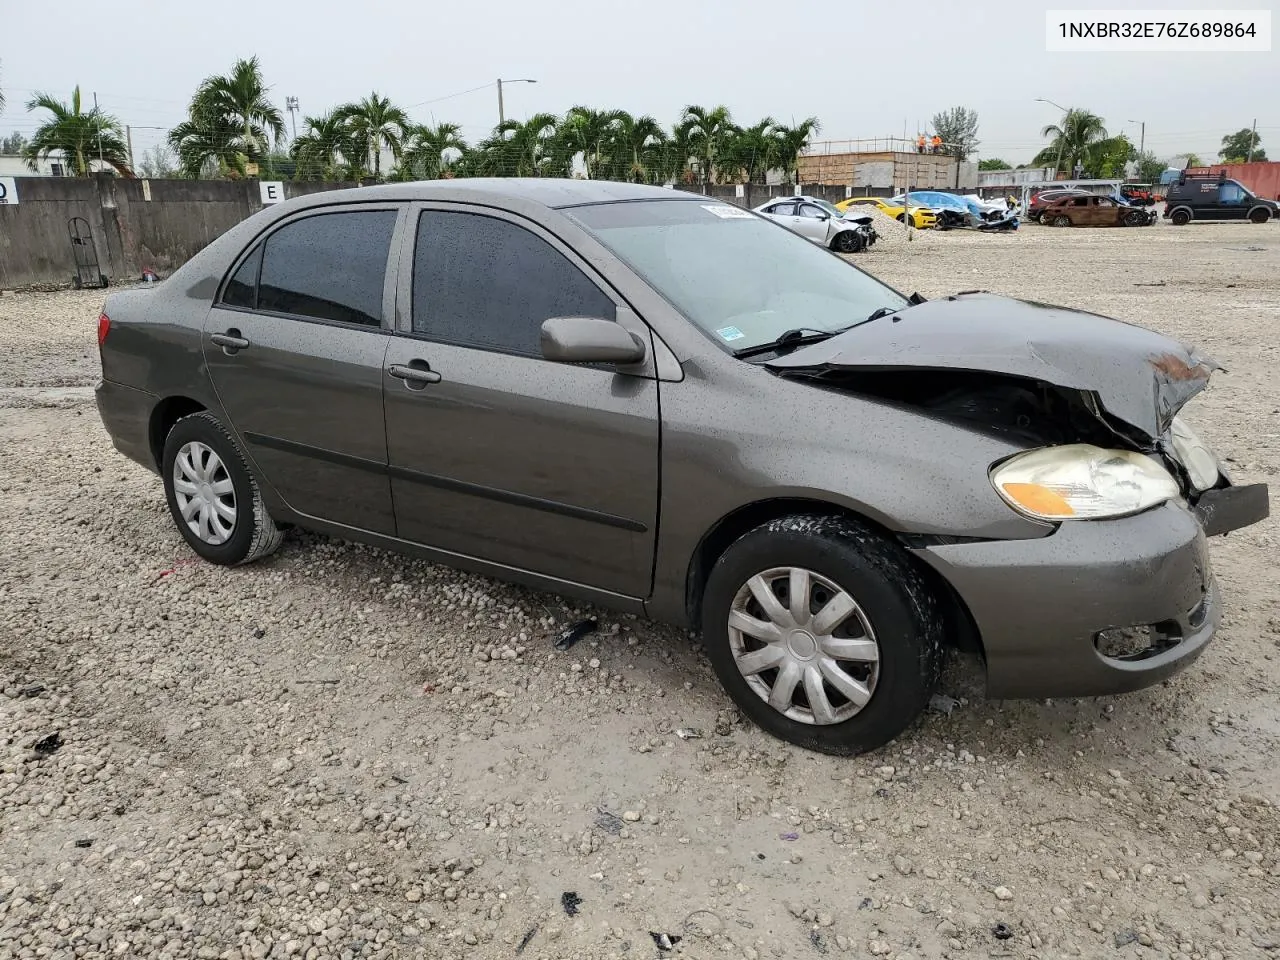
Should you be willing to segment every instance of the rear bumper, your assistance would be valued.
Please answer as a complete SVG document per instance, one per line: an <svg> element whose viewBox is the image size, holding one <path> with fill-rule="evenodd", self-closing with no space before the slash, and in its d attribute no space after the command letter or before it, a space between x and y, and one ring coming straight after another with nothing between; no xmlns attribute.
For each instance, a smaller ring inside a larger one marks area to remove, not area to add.
<svg viewBox="0 0 1280 960"><path fill-rule="evenodd" d="M1064 523L1051 535L1040 539L943 545L915 551L952 585L966 605L981 637L986 659L988 695L999 698L1114 695L1158 683L1194 661L1210 641L1221 618L1221 599L1210 572L1205 533L1196 515L1183 504L1170 503L1136 516L1109 521ZM1150 628L1140 650L1110 656L1099 650L1100 634L1128 628ZM1247 497L1231 497L1237 520L1248 511Z"/></svg>
<svg viewBox="0 0 1280 960"><path fill-rule="evenodd" d="M95 387L95 397L100 417L116 449L121 453L152 471L157 472L158 468L150 446L150 418L159 398L144 391L104 379Z"/></svg>

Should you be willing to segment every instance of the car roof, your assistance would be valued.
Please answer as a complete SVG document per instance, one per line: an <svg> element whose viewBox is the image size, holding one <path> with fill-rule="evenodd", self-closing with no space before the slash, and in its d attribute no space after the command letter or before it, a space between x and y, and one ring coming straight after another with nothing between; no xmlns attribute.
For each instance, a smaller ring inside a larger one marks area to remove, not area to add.
<svg viewBox="0 0 1280 960"><path fill-rule="evenodd" d="M531 202L555 209L603 203L651 200L708 200L704 195L661 187L611 181L529 177L525 178L464 178L385 184L316 193L291 201L294 207L354 201L387 201L444 200L499 203Z"/></svg>

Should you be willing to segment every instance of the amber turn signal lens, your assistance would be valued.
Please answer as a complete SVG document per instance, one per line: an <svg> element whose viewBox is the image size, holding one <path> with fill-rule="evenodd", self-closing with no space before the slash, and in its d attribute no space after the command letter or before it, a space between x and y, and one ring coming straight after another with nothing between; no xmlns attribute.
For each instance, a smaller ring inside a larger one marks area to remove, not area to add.
<svg viewBox="0 0 1280 960"><path fill-rule="evenodd" d="M1001 485L1005 494L1029 512L1044 517L1069 517L1075 514L1073 507L1061 496L1047 487L1035 483L1009 482Z"/></svg>

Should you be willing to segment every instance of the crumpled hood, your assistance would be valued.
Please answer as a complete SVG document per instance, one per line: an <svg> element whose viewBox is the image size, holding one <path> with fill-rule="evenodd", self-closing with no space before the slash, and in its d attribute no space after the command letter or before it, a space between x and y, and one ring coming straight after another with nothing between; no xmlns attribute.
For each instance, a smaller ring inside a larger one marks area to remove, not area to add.
<svg viewBox="0 0 1280 960"><path fill-rule="evenodd" d="M1156 439L1164 434L1178 410L1206 386L1210 373L1219 365L1177 341L1141 327L1091 313L977 292L925 302L767 362L766 366L780 373L807 371L961 370L998 373L1094 393L1105 412Z"/></svg>

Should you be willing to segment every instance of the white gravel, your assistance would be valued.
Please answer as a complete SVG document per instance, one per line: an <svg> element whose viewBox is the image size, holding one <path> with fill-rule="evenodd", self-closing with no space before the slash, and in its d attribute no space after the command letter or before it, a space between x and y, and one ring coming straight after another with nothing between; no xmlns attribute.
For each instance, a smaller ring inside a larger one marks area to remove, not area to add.
<svg viewBox="0 0 1280 960"><path fill-rule="evenodd" d="M1026 704L985 700L973 664L954 663L943 690L956 700L879 754L846 761L798 751L740 723L689 637L601 611L601 631L562 654L550 645L559 628L586 612L559 599L296 531L270 561L233 571L193 562L165 512L159 480L114 453L85 390L95 375L94 333L100 292L0 297L0 957L590 958L605 957L1099 957L1254 958L1280 955L1280 707L1280 594L1276 519L1212 544L1229 609L1221 636L1198 663L1166 685L1122 698ZM1100 310L1198 343L1228 367L1190 412L1242 480L1280 481L1279 226L1176 228L1061 231L1028 226L1011 235L939 234L917 244L882 244L853 260L909 293L980 288ZM55 731L64 743L50 754L32 748Z"/></svg>

